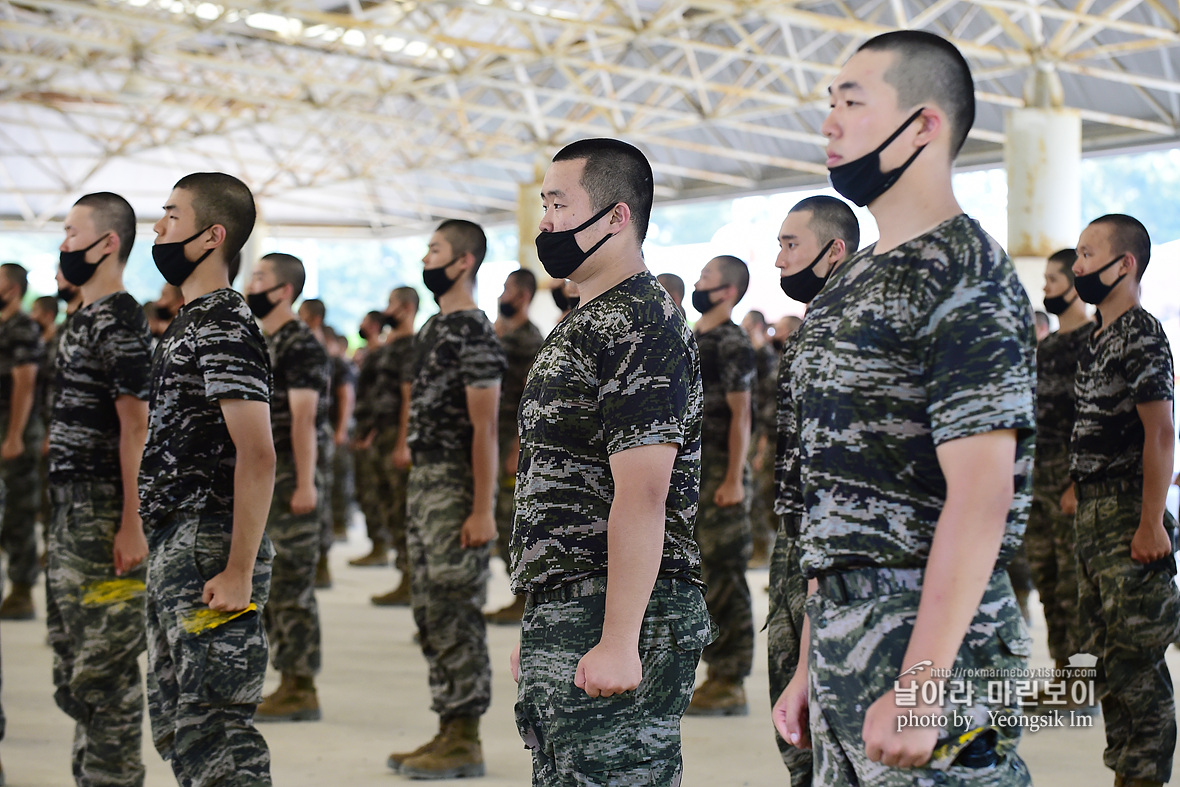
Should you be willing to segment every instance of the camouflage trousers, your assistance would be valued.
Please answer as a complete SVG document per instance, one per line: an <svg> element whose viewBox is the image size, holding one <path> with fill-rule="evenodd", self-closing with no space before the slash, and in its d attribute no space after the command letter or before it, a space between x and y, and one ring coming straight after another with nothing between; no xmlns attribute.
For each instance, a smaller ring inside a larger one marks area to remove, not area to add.
<svg viewBox="0 0 1180 787"><path fill-rule="evenodd" d="M1034 483L1032 500L1024 542L1033 580L1043 607L1048 631L1049 654L1058 662L1065 662L1078 651L1077 585L1074 516L1061 513L1060 496L1068 482L1068 456L1052 474L1053 482L1046 484ZM1046 468L1041 464L1051 462L1051 458L1038 454L1036 458L1038 465L1034 480L1039 481Z"/></svg>
<svg viewBox="0 0 1180 787"><path fill-rule="evenodd" d="M515 494L516 478L514 473L507 473L504 469L504 460L517 435L515 418L510 425L510 429L502 428L499 437L499 456L500 464L498 478L498 492L496 502L495 516L497 527L497 537L496 548L511 575L510 551L509 547L515 514ZM501 421L501 427L506 426Z"/></svg>
<svg viewBox="0 0 1180 787"><path fill-rule="evenodd" d="M609 697L592 698L574 684L577 664L601 638L606 602L606 577L593 577L527 596L521 631L520 673L515 710L518 729L533 758L533 787L633 787L651 785L675 787L682 781L681 720L691 698L701 651L713 638L708 612L699 588L675 578L656 581L642 624L639 646L643 677L638 689Z"/></svg>
<svg viewBox="0 0 1180 787"><path fill-rule="evenodd" d="M485 621L482 613L489 576L490 544L474 548L460 547L460 529L472 510L474 484L470 462L458 458L424 461L416 456L408 478L407 536L411 574L411 603L424 657L427 662L433 710L444 720L483 715L491 702L491 668L488 654Z"/></svg>
<svg viewBox="0 0 1180 787"><path fill-rule="evenodd" d="M244 613L220 613L210 610L200 598L206 581L224 570L228 559L232 528L230 522L204 519L195 513L175 513L151 527L147 590L148 700L154 744L163 758L169 761L181 787L252 787L271 784L269 751L252 718L262 694L268 651L262 618L269 590L274 549L264 534L254 570L251 605Z"/></svg>
<svg viewBox="0 0 1180 787"><path fill-rule="evenodd" d="M370 448L356 452L356 480L361 507L365 516L368 535L375 546L392 546L396 553L395 566L404 573L408 568L408 554L406 542L407 502L407 487L408 471L395 468L392 463L392 453L397 442L397 430L378 431Z"/></svg>
<svg viewBox="0 0 1180 787"><path fill-rule="evenodd" d="M3 710L2 704L0 704L0 741L4 739L6 728L6 717ZM6 488L1 477L0 477L0 517L2 517L2 513L4 506L4 500L6 496ZM2 661L0 661L0 687L2 687ZM3 587L3 572L0 570L0 587ZM2 647L0 647L0 652L2 652Z"/></svg>
<svg viewBox="0 0 1180 787"><path fill-rule="evenodd" d="M1087 624L1087 634L1078 644L1080 651L1098 657L1096 691L1101 700L1107 743L1103 762L1120 776L1167 782L1170 778L1177 735L1176 715L1172 680L1163 654L1180 630L1180 594L1173 579L1177 570L1174 555L1147 566L1130 558L1130 543L1139 524L1143 492L1138 488L1117 491L1079 485L1079 504L1075 522L1078 560L1078 618ZM1166 519L1175 540L1175 522L1169 514Z"/></svg>
<svg viewBox="0 0 1180 787"><path fill-rule="evenodd" d="M335 532L345 532L349 523L349 516L355 503L356 492L355 465L354 451L347 445L339 445L336 449L333 459L333 467L330 506L332 527Z"/></svg>
<svg viewBox="0 0 1180 787"><path fill-rule="evenodd" d="M820 578L820 590L806 600L810 627L810 718L815 784L885 787L952 785L1014 787L1032 784L1028 770L1016 751L1021 729L1017 724L993 724L989 712L1013 716L1020 714L1016 691L991 693L986 670L1017 670L1026 668L1032 646L1005 570L994 571L954 662L955 675L972 675L957 696L950 695L940 714L949 717L930 763L923 768L901 769L867 759L862 733L866 710L894 687L899 674L913 665L903 664L921 595L920 571L864 568ZM1000 760L995 767L973 768L952 763L970 739L958 742L958 736L978 727L991 727L983 733L996 738L994 749Z"/></svg>
<svg viewBox="0 0 1180 787"><path fill-rule="evenodd" d="M317 450L317 517L320 524L320 534L319 549L321 557L327 555L335 540L333 529L334 525L331 503L331 493L334 481L335 455L339 450L330 434L326 439L320 440Z"/></svg>
<svg viewBox="0 0 1180 787"><path fill-rule="evenodd" d="M751 463L750 502L750 515L752 542L757 551L766 548L765 554L771 552L778 528L779 518L774 509L775 497L773 438L762 461L761 469L754 469ZM756 440L751 446L751 457L756 449Z"/></svg>
<svg viewBox="0 0 1180 787"><path fill-rule="evenodd" d="M695 537L700 548L702 578L707 586L706 599L709 613L719 630L718 638L705 649L702 658L708 664L710 677L741 681L751 672L753 658L754 636L752 597L746 577L746 571L752 550L749 512L750 490L748 467L746 473L746 495L741 504L721 508L713 503L713 497L726 475L727 455L703 454L698 515L696 520Z"/></svg>
<svg viewBox="0 0 1180 787"><path fill-rule="evenodd" d="M117 484L77 483L57 485L51 490L55 511L47 536L49 546L46 585L48 636L53 652L53 678L56 704L76 722L72 753L72 769L76 785L138 786L144 783L142 748L144 693L137 656L145 650L144 599L146 564L121 577L115 575L113 556L115 534L121 523L123 504L121 490Z"/></svg>
<svg viewBox="0 0 1180 787"><path fill-rule="evenodd" d="M12 460L0 461L0 475L8 491L4 505L3 520L0 524L0 546L7 555L9 563L9 579L15 584L33 585L37 580L40 569L37 552L36 524L40 508L40 483L39 460L45 435L39 420L32 418L24 434L24 453ZM3 418L4 424L0 426L0 442L6 437L7 418Z"/></svg>
<svg viewBox="0 0 1180 787"><path fill-rule="evenodd" d="M807 594L807 582L801 570L798 535L801 517L791 514L782 517L771 557L769 572L769 609L766 626L768 637L768 664L770 700L772 707L794 675L799 660L801 637ZM812 782L812 757L810 749L799 749L789 744L775 731L776 744L790 775L792 787L808 787Z"/></svg>
<svg viewBox="0 0 1180 787"><path fill-rule="evenodd" d="M297 516L290 511L290 502L296 487L296 472L293 462L280 459L276 468L274 491L266 529L275 553L270 584L270 591L263 617L270 649L271 662L276 670L293 676L310 677L319 673L322 660L321 626L314 586L317 562L320 554L320 536L321 524L318 510ZM323 489L322 476L317 472L317 492Z"/></svg>

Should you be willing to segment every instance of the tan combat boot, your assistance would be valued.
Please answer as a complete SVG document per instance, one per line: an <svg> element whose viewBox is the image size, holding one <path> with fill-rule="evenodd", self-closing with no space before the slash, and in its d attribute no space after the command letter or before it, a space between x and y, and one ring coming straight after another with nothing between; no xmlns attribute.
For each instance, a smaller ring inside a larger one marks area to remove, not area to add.
<svg viewBox="0 0 1180 787"><path fill-rule="evenodd" d="M0 619L7 620L30 620L36 618L32 596L32 586L13 582L11 593L0 602Z"/></svg>
<svg viewBox="0 0 1180 787"><path fill-rule="evenodd" d="M313 678L309 676L299 676L283 673L281 684L276 691L262 700L255 713L255 720L259 722L304 721L316 721L321 719L321 712Z"/></svg>
<svg viewBox="0 0 1180 787"><path fill-rule="evenodd" d="M485 618L488 623L499 625L504 625L519 624L523 616L525 605L525 599L524 595L517 595L511 604L499 610L493 612L485 613Z"/></svg>
<svg viewBox="0 0 1180 787"><path fill-rule="evenodd" d="M401 764L400 773L413 779L432 780L478 777L486 775L479 735L479 717L459 717L443 721L437 743L425 752L406 758Z"/></svg>
<svg viewBox="0 0 1180 787"><path fill-rule="evenodd" d="M399 585L392 590L384 594L372 596L371 603L376 606L409 606L411 602L410 581L408 572L403 572L401 578Z"/></svg>
<svg viewBox="0 0 1180 787"><path fill-rule="evenodd" d="M748 704L742 681L710 676L694 693L685 715L700 716L745 716L749 714Z"/></svg>
<svg viewBox="0 0 1180 787"><path fill-rule="evenodd" d="M329 564L328 554L321 554L317 564L314 584L314 588L318 590L323 589L330 589L332 586L332 579Z"/></svg>
<svg viewBox="0 0 1180 787"><path fill-rule="evenodd" d="M388 553L388 549L387 545L374 543L369 554L349 560L349 565L359 567L387 566L389 564Z"/></svg>
<svg viewBox="0 0 1180 787"><path fill-rule="evenodd" d="M1116 787L1163 787L1164 782L1160 781L1130 777L1125 777L1116 774L1115 783Z"/></svg>
<svg viewBox="0 0 1180 787"><path fill-rule="evenodd" d="M431 740L415 749L408 752L395 752L390 754L387 759L387 767L395 772L401 773L402 763L409 759L433 750L433 748L437 746L443 735L443 724L440 719L439 730Z"/></svg>

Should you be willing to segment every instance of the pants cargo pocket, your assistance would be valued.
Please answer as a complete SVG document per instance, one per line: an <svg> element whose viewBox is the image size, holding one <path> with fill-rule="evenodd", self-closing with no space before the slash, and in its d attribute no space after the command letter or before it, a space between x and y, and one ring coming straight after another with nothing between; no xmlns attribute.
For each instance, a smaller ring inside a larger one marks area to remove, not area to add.
<svg viewBox="0 0 1180 787"><path fill-rule="evenodd" d="M219 706L255 704L261 701L268 651L258 609L254 608L231 617L232 613L215 613L225 615L225 620L210 619L198 625L188 624L181 636L184 658L180 678L180 689L183 700L198 705Z"/></svg>

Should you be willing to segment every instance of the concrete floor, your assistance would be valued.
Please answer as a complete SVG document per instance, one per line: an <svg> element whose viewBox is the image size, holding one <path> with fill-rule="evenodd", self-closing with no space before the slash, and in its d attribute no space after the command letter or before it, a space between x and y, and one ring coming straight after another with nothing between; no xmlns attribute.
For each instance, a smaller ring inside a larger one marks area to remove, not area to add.
<svg viewBox="0 0 1180 787"><path fill-rule="evenodd" d="M274 783L283 787L394 785L405 780L385 769L388 752L413 748L434 734L437 718L430 713L425 664L412 638L413 624L408 608L373 608L367 598L394 586L393 569L352 568L345 561L368 550L359 526L330 553L335 586L319 595L325 638L324 670L317 685L325 718L319 723L272 724L262 727L272 751ZM73 723L53 705L50 672L51 653L45 642L43 597L38 595L38 619L34 622L3 622L3 705L8 718L7 736L0 747L7 783L12 787L71 785L69 755ZM684 719L685 786L787 785L787 775L774 744L770 722L764 633L759 632L757 658L747 686L752 712L747 718ZM516 627L490 627L488 636L493 662L493 704L483 723L482 736L489 775L479 783L491 787L528 785L531 762L519 739L513 722L514 687L506 663L517 638ZM1100 717L1092 729L1048 729L1025 736L1020 749L1039 787L1095 787L1112 784L1113 776L1102 764L1103 735ZM148 787L175 784L170 770L148 743L145 749ZM494 577L489 590L489 608L497 608L511 600L501 562L493 560ZM759 626L766 616L766 569L749 571ZM1042 619L1034 620L1035 651L1031 667L1049 666ZM1180 653L1170 648L1169 661L1174 673L1180 666ZM268 675L267 692L277 685L278 676Z"/></svg>

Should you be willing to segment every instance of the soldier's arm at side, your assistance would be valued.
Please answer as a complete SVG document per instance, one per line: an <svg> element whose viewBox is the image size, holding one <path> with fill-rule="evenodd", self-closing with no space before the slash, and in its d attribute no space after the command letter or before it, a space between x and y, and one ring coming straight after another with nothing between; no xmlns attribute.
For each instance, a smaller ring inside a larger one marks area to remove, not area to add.
<svg viewBox="0 0 1180 787"><path fill-rule="evenodd" d="M917 615L900 671L920 661L929 659L931 668L951 669L970 623L975 616L999 554L1014 493L1013 480L1017 444L1015 430L1005 429L949 440L936 447L936 454L946 482L946 500L936 526L925 572ZM898 733L897 717L912 709L899 707L892 689L868 708L863 729L867 757L893 767L919 767L928 761L937 739L937 728L910 728ZM918 705L917 715L941 713L940 707Z"/></svg>
<svg viewBox="0 0 1180 787"><path fill-rule="evenodd" d="M663 552L667 498L672 471L679 449L677 444L640 445L610 455L614 494L607 525L607 583L605 616L600 642L579 661L574 683L591 697L608 696L636 688L643 677L638 648L642 621L658 574Z"/></svg>
<svg viewBox="0 0 1180 787"><path fill-rule="evenodd" d="M474 483L474 496L472 512L464 523L461 535L461 544L465 547L477 547L487 543L496 537L494 514L495 491L498 474L498 452L497 429L500 387L498 383L488 386L465 386L468 413L473 427L472 452L472 464Z"/></svg>
<svg viewBox="0 0 1180 787"><path fill-rule="evenodd" d="M772 707L772 721L781 737L791 745L801 749L811 749L809 729L808 671L809 667L810 626L808 616L804 613L800 635L799 658L792 678ZM813 595L818 590L818 581L810 578L807 583L807 596Z"/></svg>
<svg viewBox="0 0 1180 787"><path fill-rule="evenodd" d="M221 611L237 611L245 609L250 602L254 566L263 535L273 493L275 466L275 455L268 402L221 399L219 404L236 451L234 486L232 539L226 569L205 584L202 600L213 609Z"/></svg>
<svg viewBox="0 0 1180 787"><path fill-rule="evenodd" d="M751 430L751 391L726 392L726 399L731 415L728 433L728 464L725 478L715 494L714 503L719 506L730 506L740 504L744 497L743 472L749 446Z"/></svg>
<svg viewBox="0 0 1180 787"><path fill-rule="evenodd" d="M338 425L334 439L336 445L341 446L348 442L348 432L349 424L352 420L355 403L355 392L353 386L347 382L336 387L337 415L337 421Z"/></svg>
<svg viewBox="0 0 1180 787"><path fill-rule="evenodd" d="M400 384L401 392L401 406L399 414L398 433L397 440L394 448L392 460L395 467L402 469L409 467L411 460L410 452L408 446L408 438L412 383L406 382Z"/></svg>
<svg viewBox="0 0 1180 787"><path fill-rule="evenodd" d="M2 458L8 460L13 459L23 453L23 435L32 410L38 364L22 364L14 367L11 372L13 384L9 415L8 429L4 442Z"/></svg>
<svg viewBox="0 0 1180 787"><path fill-rule="evenodd" d="M120 426L119 449L120 469L123 491L123 508L120 526L115 535L113 558L116 574L120 575L135 568L147 555L147 545L139 512L138 476L147 434L148 418L148 406L146 401L124 393L115 399L115 407Z"/></svg>
<svg viewBox="0 0 1180 787"><path fill-rule="evenodd" d="M1131 557L1137 561L1147 563L1164 558L1172 552L1171 540L1163 525L1166 497L1172 471L1175 435L1172 419L1172 403L1169 399L1138 404L1137 411L1145 432L1143 451L1143 481L1141 517L1140 523L1131 543Z"/></svg>
<svg viewBox="0 0 1180 787"><path fill-rule="evenodd" d="M305 514L315 509L317 502L317 493L315 485L315 476L318 450L316 436L316 413L319 395L316 390L309 388L292 388L287 390L291 418L291 441L296 473L296 488L290 503L290 511L297 515Z"/></svg>

